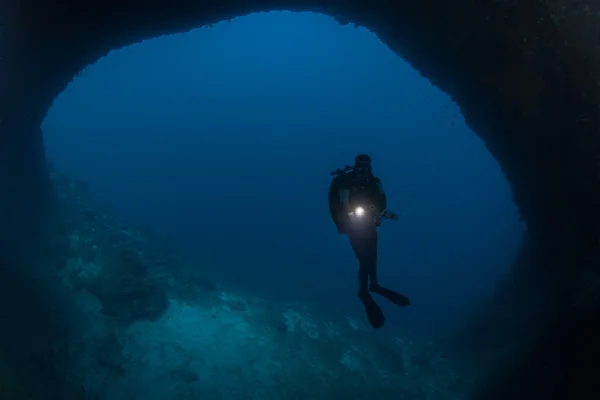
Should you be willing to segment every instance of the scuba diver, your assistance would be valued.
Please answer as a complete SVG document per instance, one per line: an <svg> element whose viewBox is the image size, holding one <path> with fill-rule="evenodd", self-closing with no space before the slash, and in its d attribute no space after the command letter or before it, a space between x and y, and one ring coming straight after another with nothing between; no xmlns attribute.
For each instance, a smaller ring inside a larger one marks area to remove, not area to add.
<svg viewBox="0 0 600 400"><path fill-rule="evenodd" d="M331 183L329 191L329 205L331 216L337 228L339 233L348 235L350 243L359 263L359 286L358 296L364 307L370 323L373 328L382 328L385 318L382 311L369 292L379 294L398 306L408 306L410 302L407 296L382 287L377 280L377 247L378 239L377 228L384 219L398 220L398 216L387 209L387 199L380 180L372 174L371 159L367 154L360 154L355 157L355 164L331 173L335 177Z"/></svg>

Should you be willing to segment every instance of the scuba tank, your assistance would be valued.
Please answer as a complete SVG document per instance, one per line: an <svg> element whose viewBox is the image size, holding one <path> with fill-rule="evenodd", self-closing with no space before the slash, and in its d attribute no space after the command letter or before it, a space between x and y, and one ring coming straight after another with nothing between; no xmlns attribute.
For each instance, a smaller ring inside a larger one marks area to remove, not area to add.
<svg viewBox="0 0 600 400"><path fill-rule="evenodd" d="M329 174L332 176L337 176L342 175L353 170L354 168L354 166L347 165L342 169L337 169Z"/></svg>

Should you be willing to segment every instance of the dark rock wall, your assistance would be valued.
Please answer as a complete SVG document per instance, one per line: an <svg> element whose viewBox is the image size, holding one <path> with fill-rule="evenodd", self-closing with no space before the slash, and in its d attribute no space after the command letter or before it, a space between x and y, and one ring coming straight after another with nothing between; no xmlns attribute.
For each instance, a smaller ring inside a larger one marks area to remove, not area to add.
<svg viewBox="0 0 600 400"><path fill-rule="evenodd" d="M481 137L509 179L515 199L528 226L527 261L515 263L514 273L500 288L495 300L508 298L518 306L522 321L553 320L549 318L527 318L527 315L559 315L572 307L572 299L581 286L580 271L597 270L600 215L599 153L600 103L598 6L590 2L501 0L491 1L458 0L453 2L438 0L406 1L374 0L225 0L213 1L181 0L112 1L25 0L3 2L0 7L0 230L2 267L6 269L15 249L23 249L28 238L39 236L47 216L51 214L52 194L49 190L39 127L52 101L79 71L114 49L164 34L175 33L253 12L283 9L325 12L343 23L356 23L372 29L387 45L458 102L469 125ZM576 306L589 312L594 306L579 299ZM493 325L495 310L481 317ZM505 309L492 301L489 310ZM518 336L512 326L505 336ZM590 283L588 291L597 292L597 287ZM530 301L533 286L537 301ZM496 329L512 325L509 320Z"/></svg>

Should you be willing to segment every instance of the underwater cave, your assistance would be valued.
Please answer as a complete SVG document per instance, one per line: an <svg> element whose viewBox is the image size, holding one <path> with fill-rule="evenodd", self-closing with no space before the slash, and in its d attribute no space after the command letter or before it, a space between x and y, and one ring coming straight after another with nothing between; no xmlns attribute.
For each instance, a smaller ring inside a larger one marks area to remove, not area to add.
<svg viewBox="0 0 600 400"><path fill-rule="evenodd" d="M491 358L469 396L474 399L567 398L592 397L600 391L592 376L582 367L597 357L599 278L598 242L600 221L598 164L600 101L597 5L584 3L567 8L558 0L545 3L500 2L457 5L432 0L399 6L386 2L245 2L208 3L156 1L142 6L108 2L93 5L22 3L19 8L2 10L9 23L3 24L1 91L0 186L5 194L0 202L2 281L3 342L13 351L4 350L0 374L1 382L28 380L41 384L58 381L52 345L77 330L67 311L72 302L63 291L52 291L60 284L48 277L50 269L64 270L65 265L48 265L66 246L57 236L83 246L86 240L65 230L66 215L60 207L61 193L84 193L85 186L48 173L41 125L52 103L76 75L110 51L146 39L184 31L260 11L278 10L319 12L373 31L379 39L457 103L468 126L477 134L500 165L528 230L508 275L497 286L493 297L466 326L454 343L463 352ZM149 277L143 255L120 250L111 256L132 275L118 284L132 288L126 300L95 282L89 253L76 259L93 277L78 275L74 281L100 297L133 302L144 297L143 307L132 310L104 308L118 324L135 317L153 320L159 317L152 310L166 307L163 284L156 278L151 289L141 288L135 282ZM120 361L126 351L141 351L122 342L124 338L109 334L98 347L98 363L120 376L126 374ZM283 320L264 314L253 317L268 321L274 332L300 330L315 341L319 334L301 312L282 309ZM380 382L371 369L360 370L360 350L343 348L341 339L340 346L323 348L370 382ZM202 381L189 365L216 356L208 354L201 360L181 358L181 368L171 372L190 388ZM228 311L248 312L254 305L221 291L218 297ZM422 388L419 393L390 388L378 398L442 396ZM214 302L216 287L204 277L192 277L208 293L202 301ZM133 238L134 233L106 223L120 234L110 237L117 247ZM387 369L407 371L401 354L385 360ZM80 209L80 222L97 222L103 215ZM56 398L64 398L69 382L57 386ZM423 365L423 354L411 354L412 365ZM206 391L201 394L204 398L223 398L221 393ZM241 384L252 386L236 368L228 372L239 375ZM395 347L382 346L380 353L395 354ZM189 350L171 342L174 354ZM335 335L337 323L331 322L326 334ZM200 318L191 309L185 309L187 319ZM87 398L83 388L69 397ZM300 392L287 391L285 397L301 396ZM343 397L361 396L352 390ZM21 301L19 308L5 306ZM166 249L161 263L169 257Z"/></svg>
<svg viewBox="0 0 600 400"><path fill-rule="evenodd" d="M140 222L171 238L181 252L196 260L201 246L201 264L214 266L210 274L254 290L298 301L342 302L349 311L356 306L353 298L339 293L354 293L356 276L342 267L356 263L332 225L324 199L331 171L350 162L359 151L371 154L378 175L384 182L391 209L397 208L402 222L382 225L380 256L381 275L391 286L404 286L414 294L410 312L388 322L423 336L442 335L451 325L458 326L492 291L497 280L508 272L524 235L506 178L479 138L468 129L456 105L365 29L341 25L322 13L257 13L179 35L165 36L114 51L83 71L55 101L42 125L47 155L55 170L88 182L93 200L111 206L124 222Z"/></svg>

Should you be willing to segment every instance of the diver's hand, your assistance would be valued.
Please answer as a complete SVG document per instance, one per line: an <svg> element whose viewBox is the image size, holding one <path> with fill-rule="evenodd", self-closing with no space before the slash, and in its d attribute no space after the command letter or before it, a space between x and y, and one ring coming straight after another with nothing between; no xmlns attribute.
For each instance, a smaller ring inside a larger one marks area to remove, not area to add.
<svg viewBox="0 0 600 400"><path fill-rule="evenodd" d="M398 215L388 210L384 210L382 213L382 217L393 220L397 221L399 219Z"/></svg>

